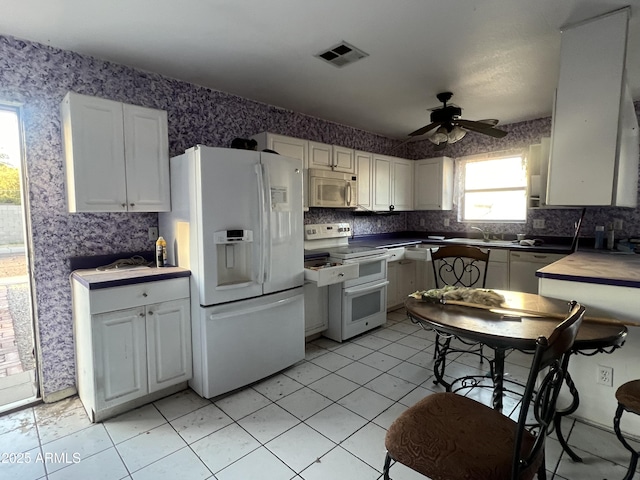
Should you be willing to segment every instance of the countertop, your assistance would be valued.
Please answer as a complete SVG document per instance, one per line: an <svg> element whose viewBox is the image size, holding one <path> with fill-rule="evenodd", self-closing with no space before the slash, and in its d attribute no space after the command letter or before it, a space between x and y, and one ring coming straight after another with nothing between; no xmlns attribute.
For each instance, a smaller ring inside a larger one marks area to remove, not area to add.
<svg viewBox="0 0 640 480"><path fill-rule="evenodd" d="M536 276L544 278L605 285L640 288L640 255L634 254L618 254L605 251L599 252L594 251L590 252L578 251L537 271Z"/></svg>
<svg viewBox="0 0 640 480"><path fill-rule="evenodd" d="M349 239L349 246L368 246L374 248L388 248L412 246L422 244L437 246L454 244L458 245L463 244L459 241L453 242L446 239L438 239L428 238L428 235L408 235L404 233L388 234L359 236ZM492 241L479 243L477 239L470 239L473 241L472 245L482 248L518 250L541 253L552 253L567 254L571 253L570 239L568 243L552 242L534 246L523 246L516 242L498 242ZM327 256L328 252L319 250L305 250L305 259Z"/></svg>
<svg viewBox="0 0 640 480"><path fill-rule="evenodd" d="M174 278L189 277L191 274L190 270L180 267L134 267L136 268L112 269L114 270L101 271L94 268L90 269L76 270L72 272L71 278L81 283L82 285L91 290L134 284L144 283Z"/></svg>

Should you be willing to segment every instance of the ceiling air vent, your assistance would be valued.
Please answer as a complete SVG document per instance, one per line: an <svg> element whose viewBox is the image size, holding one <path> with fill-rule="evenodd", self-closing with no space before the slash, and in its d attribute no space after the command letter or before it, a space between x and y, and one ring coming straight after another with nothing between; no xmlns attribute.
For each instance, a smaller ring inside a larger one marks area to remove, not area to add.
<svg viewBox="0 0 640 480"><path fill-rule="evenodd" d="M369 55L363 51L353 46L346 42L342 41L342 42L326 50L319 53L315 56L337 67L342 67L348 64L350 64Z"/></svg>

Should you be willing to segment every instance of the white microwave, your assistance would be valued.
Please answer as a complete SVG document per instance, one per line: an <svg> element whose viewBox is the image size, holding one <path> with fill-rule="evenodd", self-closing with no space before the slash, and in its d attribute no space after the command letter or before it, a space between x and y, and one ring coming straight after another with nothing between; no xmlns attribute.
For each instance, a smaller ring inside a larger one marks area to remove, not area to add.
<svg viewBox="0 0 640 480"><path fill-rule="evenodd" d="M309 207L342 208L353 208L357 207L357 179L356 175L347 173L316 169L308 169L309 185Z"/></svg>

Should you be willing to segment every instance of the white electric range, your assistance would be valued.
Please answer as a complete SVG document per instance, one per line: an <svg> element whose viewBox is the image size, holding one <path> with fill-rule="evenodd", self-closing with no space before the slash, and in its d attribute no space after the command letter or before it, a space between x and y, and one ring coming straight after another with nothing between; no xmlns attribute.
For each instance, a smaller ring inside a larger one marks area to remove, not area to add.
<svg viewBox="0 0 640 480"><path fill-rule="evenodd" d="M304 248L307 253L317 252L326 252L327 256L321 260L326 266L327 270L334 268L351 268L350 272L343 275L338 282L329 284L329 326L322 334L331 339L340 342L382 325L386 322L387 274L387 263L388 253L387 249L370 246L349 246L348 242L352 232L349 223L336 223L334 224L313 224L305 226L305 237ZM354 267L357 267L357 273L353 275Z"/></svg>

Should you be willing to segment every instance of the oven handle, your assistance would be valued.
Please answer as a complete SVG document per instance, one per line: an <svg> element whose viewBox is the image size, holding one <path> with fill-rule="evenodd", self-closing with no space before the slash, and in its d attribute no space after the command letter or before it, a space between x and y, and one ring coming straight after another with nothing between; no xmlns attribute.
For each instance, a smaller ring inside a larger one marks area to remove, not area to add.
<svg viewBox="0 0 640 480"><path fill-rule="evenodd" d="M343 294L346 296L352 296L363 293L368 293L368 292L377 290L388 285L390 282L385 280L385 281L380 282L373 285L369 285L358 287L351 287L343 289Z"/></svg>
<svg viewBox="0 0 640 480"><path fill-rule="evenodd" d="M389 254L384 254L382 255L377 255L368 257L352 259L348 259L342 260L342 263L347 264L353 264L355 263L360 264L364 264L378 262L382 260L386 260L392 256Z"/></svg>

